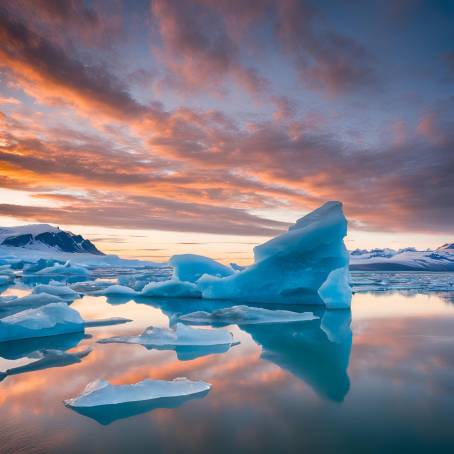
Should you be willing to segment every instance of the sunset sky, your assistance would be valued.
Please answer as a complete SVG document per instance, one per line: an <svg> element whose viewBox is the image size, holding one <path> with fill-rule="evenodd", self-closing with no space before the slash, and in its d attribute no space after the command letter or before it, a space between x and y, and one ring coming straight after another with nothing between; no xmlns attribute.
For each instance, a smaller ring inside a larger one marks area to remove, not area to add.
<svg viewBox="0 0 454 454"><path fill-rule="evenodd" d="M347 247L435 247L454 240L454 2L431 0L348 1L246 0L72 0L2 0L0 4L0 226L39 222L55 224L90 238L105 252L160 261L175 253L198 252L225 261L248 262L253 245L277 234L308 211L329 200L342 200L350 225Z"/></svg>

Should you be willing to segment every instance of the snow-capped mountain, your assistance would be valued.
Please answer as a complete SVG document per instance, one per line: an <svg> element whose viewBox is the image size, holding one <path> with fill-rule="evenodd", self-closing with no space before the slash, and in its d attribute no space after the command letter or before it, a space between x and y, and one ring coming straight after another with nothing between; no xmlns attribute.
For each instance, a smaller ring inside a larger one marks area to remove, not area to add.
<svg viewBox="0 0 454 454"><path fill-rule="evenodd" d="M0 227L0 245L12 247L17 247L31 249L51 248L61 252L78 253L88 253L98 255L105 255L98 250L94 244L80 235L76 235L70 232L61 230L57 227L46 224L33 224L15 227Z"/></svg>
<svg viewBox="0 0 454 454"><path fill-rule="evenodd" d="M397 271L401 270L418 271L454 271L454 243L448 243L434 250L418 251L414 248L408 248L396 250L386 248L382 249L363 250L357 249L350 252L350 270L370 270Z"/></svg>

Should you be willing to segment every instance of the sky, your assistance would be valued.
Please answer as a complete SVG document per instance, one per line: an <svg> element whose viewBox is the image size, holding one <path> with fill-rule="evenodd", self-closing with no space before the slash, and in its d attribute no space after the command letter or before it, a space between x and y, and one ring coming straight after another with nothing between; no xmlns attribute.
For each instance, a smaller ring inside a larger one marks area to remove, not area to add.
<svg viewBox="0 0 454 454"><path fill-rule="evenodd" d="M163 261L175 253L196 252L227 262L248 263L253 246L285 230L293 221L329 200L341 200L349 223L348 248L401 247L434 248L454 238L454 2L434 0L306 0L3 0L0 4L0 225L9 226L30 223L51 223L84 235L105 252Z"/></svg>

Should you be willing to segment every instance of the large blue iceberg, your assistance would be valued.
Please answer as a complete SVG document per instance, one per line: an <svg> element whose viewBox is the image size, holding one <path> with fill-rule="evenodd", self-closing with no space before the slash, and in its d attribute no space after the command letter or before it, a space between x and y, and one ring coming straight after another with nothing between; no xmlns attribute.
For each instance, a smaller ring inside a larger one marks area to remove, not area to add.
<svg viewBox="0 0 454 454"><path fill-rule="evenodd" d="M292 304L319 304L331 309L349 308L351 300L351 289L349 285L349 256L343 240L347 232L347 222L340 202L329 202L300 219L284 233L254 248L255 263L244 270L223 277L212 275L213 264L195 283L202 293L202 298L213 299L225 299L239 301ZM184 281L184 276L189 274L187 261L173 257L171 262L176 268L175 275ZM198 261L197 274L202 274L202 262ZM185 273L180 273L180 267L185 267Z"/></svg>

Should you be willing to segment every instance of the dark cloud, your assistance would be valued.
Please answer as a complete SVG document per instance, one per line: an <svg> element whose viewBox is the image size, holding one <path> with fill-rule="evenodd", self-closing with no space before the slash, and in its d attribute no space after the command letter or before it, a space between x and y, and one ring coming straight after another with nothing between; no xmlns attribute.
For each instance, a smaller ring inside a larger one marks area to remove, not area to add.
<svg viewBox="0 0 454 454"><path fill-rule="evenodd" d="M35 33L12 17L6 8L0 7L0 56L2 60L0 66L7 66L15 70L17 74L34 83L39 83L42 90L51 92L56 89L64 91L54 96L55 99L62 95L66 98L66 102L73 103L81 107L91 106L96 109L104 111L117 118L124 119L131 117L137 117L145 113L146 109L132 98L123 84L99 66L87 66L80 61L67 55L63 49L53 44L45 38Z"/></svg>
<svg viewBox="0 0 454 454"><path fill-rule="evenodd" d="M310 87L321 89L331 95L354 91L375 84L376 77L372 68L372 58L366 48L352 38L341 34L331 29L325 25L320 17L320 12L315 3L299 0L283 0L278 2L279 10L278 32L285 49L292 54L295 59L302 80Z"/></svg>
<svg viewBox="0 0 454 454"><path fill-rule="evenodd" d="M68 206L55 208L5 204L0 204L0 215L7 216L12 216L29 221L39 219L47 223L83 225L92 225L113 228L144 229L154 229L167 231L246 235L258 235L271 236L283 231L287 224L258 217L237 209L216 207L207 205L182 203L177 201L154 198L142 198L138 199L126 199L121 203L111 204L105 201L93 201L87 206Z"/></svg>

